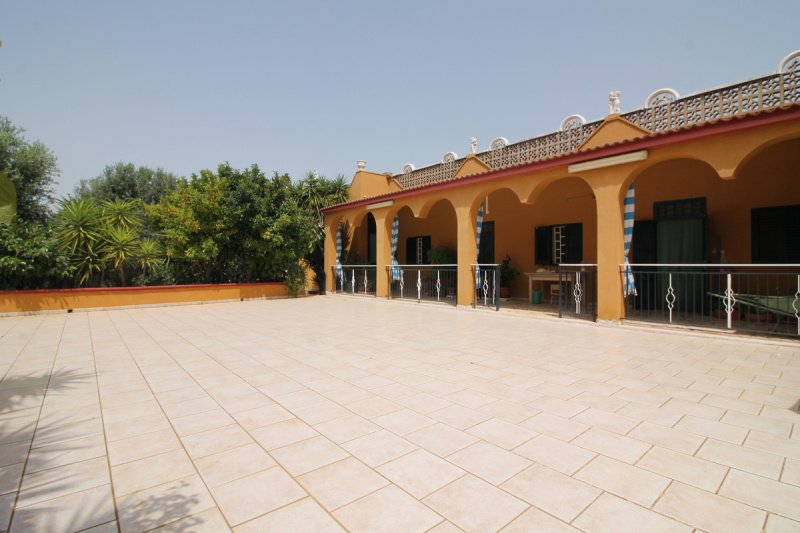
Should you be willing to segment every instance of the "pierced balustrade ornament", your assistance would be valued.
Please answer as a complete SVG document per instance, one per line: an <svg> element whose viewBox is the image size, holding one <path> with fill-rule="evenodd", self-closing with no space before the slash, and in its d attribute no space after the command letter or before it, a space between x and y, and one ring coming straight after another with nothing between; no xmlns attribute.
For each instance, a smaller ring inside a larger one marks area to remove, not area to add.
<svg viewBox="0 0 800 533"><path fill-rule="evenodd" d="M442 161L443 164L453 163L458 159L458 155L454 152L450 151L452 152L448 152L443 156Z"/></svg>
<svg viewBox="0 0 800 533"><path fill-rule="evenodd" d="M673 311L676 298L675 292L672 283L672 273L669 273L669 283L665 299L666 299L667 305L669 312L669 323L671 324L673 320Z"/></svg>
<svg viewBox="0 0 800 533"><path fill-rule="evenodd" d="M490 142L490 148L492 151L499 150L508 146L509 142L506 138L502 137L497 137Z"/></svg>
<svg viewBox="0 0 800 533"><path fill-rule="evenodd" d="M670 88L663 88L653 92L646 98L645 105L646 108L652 108L673 103L679 99L680 97L679 93L675 90Z"/></svg>
<svg viewBox="0 0 800 533"><path fill-rule="evenodd" d="M564 119L561 123L559 131L563 132L580 128L587 122L586 118L579 114L571 114Z"/></svg>
<svg viewBox="0 0 800 533"><path fill-rule="evenodd" d="M404 294L404 270L400 269L400 297L403 298Z"/></svg>
<svg viewBox="0 0 800 533"><path fill-rule="evenodd" d="M786 56L780 63L778 73L684 97L670 93L654 94L648 97L647 107L625 113L622 118L653 133L663 132L786 105L800 104L800 50ZM577 150L601 125L602 121L586 123L572 115L562 122L561 130L511 144L499 150L487 150L481 154L481 160L494 170L525 164L566 154ZM406 190L452 179L458 169L454 163L458 158L456 154L447 153L440 164L430 165L407 174L400 173L394 176ZM609 94L609 113L620 113L619 90ZM477 139L473 137L471 141L471 153L477 153ZM359 170L364 170L367 162L359 160Z"/></svg>
<svg viewBox="0 0 800 533"><path fill-rule="evenodd" d="M436 290L437 296L437 301L440 301L441 283L440 276L440 272L438 269L437 272Z"/></svg>
<svg viewBox="0 0 800 533"><path fill-rule="evenodd" d="M403 166L402 173L405 174L409 174L415 170L415 166L411 163L408 163Z"/></svg>
<svg viewBox="0 0 800 533"><path fill-rule="evenodd" d="M789 54L782 59L778 66L777 73L780 74L788 74L800 72L800 49Z"/></svg>
<svg viewBox="0 0 800 533"><path fill-rule="evenodd" d="M482 287L484 298L484 305L488 307L488 296L489 288L488 271L486 276L485 274L484 277L484 281Z"/></svg>
<svg viewBox="0 0 800 533"><path fill-rule="evenodd" d="M620 101L621 91L613 91L609 93L608 100L609 110L609 114L620 114Z"/></svg>
<svg viewBox="0 0 800 533"><path fill-rule="evenodd" d="M581 305L582 297L581 273L580 272L576 272L575 286L573 291L573 295L575 300L575 310L576 314L580 315L580 309Z"/></svg>

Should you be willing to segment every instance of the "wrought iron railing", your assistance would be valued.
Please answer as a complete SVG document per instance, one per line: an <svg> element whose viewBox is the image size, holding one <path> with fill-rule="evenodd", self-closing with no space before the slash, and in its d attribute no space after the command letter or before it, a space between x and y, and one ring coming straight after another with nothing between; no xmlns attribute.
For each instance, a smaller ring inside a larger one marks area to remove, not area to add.
<svg viewBox="0 0 800 533"><path fill-rule="evenodd" d="M562 264L558 266L559 302L559 319L565 315L597 321L597 264Z"/></svg>
<svg viewBox="0 0 800 533"><path fill-rule="evenodd" d="M375 296L376 292L376 265L343 265L337 268L336 266L332 267L332 274L335 280L335 291L338 293L344 293L358 295Z"/></svg>
<svg viewBox="0 0 800 533"><path fill-rule="evenodd" d="M387 266L386 269L389 282L391 288L390 293L391 298L408 299L414 299L419 302L424 301L448 303L455 306L457 302L457 264L425 264L423 265L401 265Z"/></svg>
<svg viewBox="0 0 800 533"><path fill-rule="evenodd" d="M638 109L621 115L625 119L652 132L662 132L796 103L800 103L800 60L790 64L787 71L687 96L666 104ZM504 168L567 154L576 151L590 135L598 129L603 121L595 121L581 126L539 136L475 155L493 169ZM463 161L463 159L432 165L394 176L404 189L413 188L451 179Z"/></svg>
<svg viewBox="0 0 800 533"><path fill-rule="evenodd" d="M500 264L472 264L471 267L474 289L473 294L473 308L480 307L493 307L498 311L500 307L499 287L500 279Z"/></svg>
<svg viewBox="0 0 800 533"><path fill-rule="evenodd" d="M626 318L630 320L649 321L778 335L800 336L800 264L774 264L632 264L631 269L637 293L626 296ZM623 284L625 283L625 267L621 265Z"/></svg>

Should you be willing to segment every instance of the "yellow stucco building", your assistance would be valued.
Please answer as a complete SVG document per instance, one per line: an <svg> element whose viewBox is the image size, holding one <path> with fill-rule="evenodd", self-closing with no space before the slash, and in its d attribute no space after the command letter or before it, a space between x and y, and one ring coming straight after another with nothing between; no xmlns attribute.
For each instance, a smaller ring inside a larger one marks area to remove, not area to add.
<svg viewBox="0 0 800 533"><path fill-rule="evenodd" d="M514 278L510 295L518 301L529 303L532 272L570 270L565 299L574 303L575 271L583 271L593 287L580 296L602 320L620 320L638 310L670 312L689 310L708 317L739 318L741 312L770 313L770 304L789 311L775 314L785 324L796 324L800 274L800 92L800 51L786 56L774 74L684 97L670 88L653 92L641 108L620 114L618 92L609 95L609 113L604 119L589 123L579 115L571 115L551 134L512 143L498 136L485 151L474 150L464 158L449 151L439 163L417 169L409 164L398 174L369 172L362 161L352 181L348 202L325 209L326 290L336 291L338 281L351 281L349 289L382 297L397 293L398 271L428 261L430 249L453 249L453 279L444 290L438 278L437 296L450 297L459 305L471 305L481 297L481 283L475 279L475 265L500 263L508 255L514 268L524 274ZM632 198L633 242L626 248L624 226L626 195ZM761 286L750 275L745 292L742 275L755 272L779 276ZM631 262L637 291L626 291L625 259ZM344 254L365 266L343 275ZM767 297L774 293L784 299L777 304L764 299L746 302L735 297ZM549 283L540 285L546 301L558 287ZM345 249L337 252L337 239L344 226ZM405 279L406 291L416 292L416 279ZM693 267L701 277L686 277Z"/></svg>

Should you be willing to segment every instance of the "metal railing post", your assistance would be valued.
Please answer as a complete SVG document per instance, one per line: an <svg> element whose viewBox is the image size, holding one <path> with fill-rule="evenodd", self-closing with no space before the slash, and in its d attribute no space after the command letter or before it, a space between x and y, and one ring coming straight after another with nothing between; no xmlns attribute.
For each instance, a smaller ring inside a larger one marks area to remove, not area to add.
<svg viewBox="0 0 800 533"><path fill-rule="evenodd" d="M495 304L494 310L499 312L500 308L500 290L497 286L497 269L500 267L494 267L494 306Z"/></svg>
<svg viewBox="0 0 800 533"><path fill-rule="evenodd" d="M593 311L592 316L594 322L597 322L598 312L597 308L598 306L597 297L598 299L597 266L592 267L592 280L593 278L592 286L593 284L592 291L593 295L592 296L592 307Z"/></svg>
<svg viewBox="0 0 800 533"><path fill-rule="evenodd" d="M472 299L472 306L474 310L477 306L477 280L476 267L472 265L471 269L473 276L471 285L473 298Z"/></svg>

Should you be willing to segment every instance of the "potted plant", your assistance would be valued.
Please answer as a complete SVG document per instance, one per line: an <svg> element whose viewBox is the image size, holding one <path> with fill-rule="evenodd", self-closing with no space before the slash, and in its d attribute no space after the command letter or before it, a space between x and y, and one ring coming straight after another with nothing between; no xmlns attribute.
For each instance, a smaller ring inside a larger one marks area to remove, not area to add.
<svg viewBox="0 0 800 533"><path fill-rule="evenodd" d="M509 299L511 295L511 287L513 282L520 273L511 265L512 259L507 253L500 265L500 286L499 290L501 298Z"/></svg>

